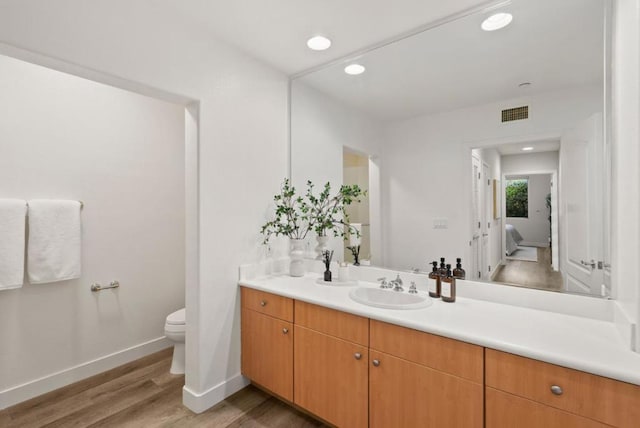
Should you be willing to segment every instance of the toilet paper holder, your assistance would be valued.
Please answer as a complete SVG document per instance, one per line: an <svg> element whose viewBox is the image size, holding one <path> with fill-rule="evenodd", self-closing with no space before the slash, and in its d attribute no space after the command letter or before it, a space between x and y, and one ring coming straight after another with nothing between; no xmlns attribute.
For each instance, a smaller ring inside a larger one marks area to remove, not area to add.
<svg viewBox="0 0 640 428"><path fill-rule="evenodd" d="M103 286L99 283L93 283L90 288L92 292L95 292L103 290L108 289L118 288L120 285L119 281L115 280L112 280L108 286Z"/></svg>

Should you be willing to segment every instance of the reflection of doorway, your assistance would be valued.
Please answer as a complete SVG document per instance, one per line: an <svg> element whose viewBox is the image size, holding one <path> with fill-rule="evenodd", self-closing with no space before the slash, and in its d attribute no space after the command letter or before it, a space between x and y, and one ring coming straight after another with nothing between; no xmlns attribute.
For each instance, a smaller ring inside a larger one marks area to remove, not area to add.
<svg viewBox="0 0 640 428"><path fill-rule="evenodd" d="M490 274L491 270L490 263L490 247L489 230L491 226L492 212L491 210L492 206L491 172L488 165L483 162L482 167L482 179L481 183L482 195L482 210L481 229L482 233L481 238L481 279L486 280L490 279Z"/></svg>
<svg viewBox="0 0 640 428"><path fill-rule="evenodd" d="M481 275L481 239L482 229L481 190L482 186L481 167L481 160L477 157L472 155L472 202L473 224L472 229L473 231L471 243L471 268L468 275L469 279L480 279Z"/></svg>
<svg viewBox="0 0 640 428"><path fill-rule="evenodd" d="M471 243L472 256L471 265L468 275L469 278L487 280L491 277L491 249L490 230L493 217L493 196L491 184L491 179L492 173L488 164L475 155L472 155L472 206L474 220L473 229L473 235Z"/></svg>
<svg viewBox="0 0 640 428"><path fill-rule="evenodd" d="M366 195L362 198L360 203L353 203L346 207L346 212L349 218L349 222L361 231L361 236L358 240L355 237L349 238L344 242L344 261L351 263L354 261L352 253L347 247L359 243L360 247L360 260L370 260L371 254L370 202L370 184L369 157L346 148L343 149L343 184L348 185L357 185L361 188L366 191Z"/></svg>
<svg viewBox="0 0 640 428"><path fill-rule="evenodd" d="M503 176L504 190L505 223L504 227L505 239L505 261L502 268L494 279L499 282L530 287L560 290L563 284L562 277L553 261L557 256L552 258L552 246L557 254L558 247L557 224L557 192L557 171L541 173L522 173Z"/></svg>

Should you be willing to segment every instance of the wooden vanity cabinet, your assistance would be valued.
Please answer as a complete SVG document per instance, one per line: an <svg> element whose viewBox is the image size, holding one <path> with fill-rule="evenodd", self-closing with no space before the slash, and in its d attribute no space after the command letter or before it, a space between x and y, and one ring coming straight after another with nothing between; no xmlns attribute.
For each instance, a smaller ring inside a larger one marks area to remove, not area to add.
<svg viewBox="0 0 640 428"><path fill-rule="evenodd" d="M241 295L242 302L241 327L241 341L242 345L241 366L242 374L257 384L288 401L293 401L293 346L294 342L293 313L293 300L254 290L242 288Z"/></svg>
<svg viewBox="0 0 640 428"><path fill-rule="evenodd" d="M512 426L507 421L525 421L518 426L527 427L541 426L550 427L597 427L601 426L628 427L637 427L640 420L640 387L611 379L495 350L486 349L486 410L487 428L505 427Z"/></svg>
<svg viewBox="0 0 640 428"><path fill-rule="evenodd" d="M483 348L462 342L377 321L370 320L369 414L370 428L403 427L483 427Z"/></svg>
<svg viewBox="0 0 640 428"><path fill-rule="evenodd" d="M337 427L366 428L368 424L368 337L369 319L302 302L295 301L294 385L294 403L324 420Z"/></svg>
<svg viewBox="0 0 640 428"><path fill-rule="evenodd" d="M256 384L337 427L361 428L416 427L558 428L637 427L640 420L640 387L611 379L391 324L378 321L252 289L242 287L242 373Z"/></svg>

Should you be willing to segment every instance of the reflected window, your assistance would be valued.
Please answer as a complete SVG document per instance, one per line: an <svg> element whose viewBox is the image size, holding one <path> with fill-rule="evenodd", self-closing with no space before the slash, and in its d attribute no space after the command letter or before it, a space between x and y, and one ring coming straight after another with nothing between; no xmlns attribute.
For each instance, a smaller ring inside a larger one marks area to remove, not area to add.
<svg viewBox="0 0 640 428"><path fill-rule="evenodd" d="M509 217L528 218L528 179L522 178L517 179L506 180L506 216Z"/></svg>

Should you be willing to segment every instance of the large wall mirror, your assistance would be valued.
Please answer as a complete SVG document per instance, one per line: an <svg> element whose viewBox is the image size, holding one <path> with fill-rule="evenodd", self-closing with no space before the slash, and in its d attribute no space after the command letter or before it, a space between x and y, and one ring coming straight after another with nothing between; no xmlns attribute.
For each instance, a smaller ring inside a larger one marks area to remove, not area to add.
<svg viewBox="0 0 640 428"><path fill-rule="evenodd" d="M291 82L291 176L294 186L303 189L308 179L319 185L330 182L334 188L342 184L358 184L369 192L360 204L350 207L350 221L362 225L360 258L374 265L400 270L430 270L430 262L445 257L450 264L461 258L469 279L555 291L603 296L609 294L609 107L609 83L610 3L606 0L517 0L497 3L379 47L297 76ZM510 14L513 20L500 30L484 31L483 22L498 13ZM340 238L329 242L339 259L352 260Z"/></svg>

